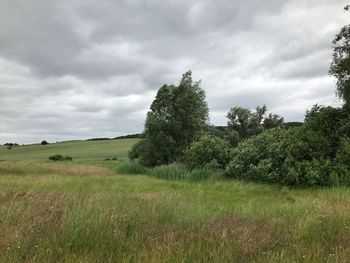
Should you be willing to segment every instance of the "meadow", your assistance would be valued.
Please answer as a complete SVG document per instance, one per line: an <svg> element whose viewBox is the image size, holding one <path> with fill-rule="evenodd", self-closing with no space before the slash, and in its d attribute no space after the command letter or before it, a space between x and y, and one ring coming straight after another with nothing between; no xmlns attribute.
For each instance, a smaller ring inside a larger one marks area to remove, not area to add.
<svg viewBox="0 0 350 263"><path fill-rule="evenodd" d="M126 159L128 155L128 152L132 145L140 139L119 139L117 140L89 141L75 140L77 141L68 141L43 145L38 144L17 146L9 149L5 146L0 146L0 160L12 160L35 159L48 159L49 156L59 154L70 156L77 160L102 160L106 158L111 158L118 157L116 158Z"/></svg>
<svg viewBox="0 0 350 263"><path fill-rule="evenodd" d="M55 162L34 159L45 159L43 153L27 154L34 160L19 160L24 156L2 155L0 159L14 159L0 161L0 262L348 262L350 255L350 190L341 187L317 189L313 188L301 189L251 183L235 180L226 181L213 178L201 181L167 180L148 175L121 174L119 167L125 166L125 161L104 161L100 159L108 153L100 149L95 152L82 151L82 155L73 156L79 161ZM115 149L114 155L125 156L126 144L133 144L129 141L120 144L125 148ZM93 148L93 144L104 145L99 142L85 142ZM105 141L112 144L118 141Z"/></svg>

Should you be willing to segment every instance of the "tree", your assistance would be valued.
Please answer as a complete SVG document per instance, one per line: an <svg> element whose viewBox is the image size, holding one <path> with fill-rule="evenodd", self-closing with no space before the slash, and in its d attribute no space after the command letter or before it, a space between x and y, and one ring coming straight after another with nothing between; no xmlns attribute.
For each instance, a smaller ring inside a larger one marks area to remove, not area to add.
<svg viewBox="0 0 350 263"><path fill-rule="evenodd" d="M279 127L283 127L284 125L284 118L276 114L274 114L270 113L267 118L265 118L263 122L263 126L265 130L274 128Z"/></svg>
<svg viewBox="0 0 350 263"><path fill-rule="evenodd" d="M329 72L332 75L337 79L337 94L345 103L345 105L348 109L350 106L350 24L349 24L342 27L340 31L335 37L333 41L333 60L332 60ZM344 9L349 12L350 6L348 4Z"/></svg>
<svg viewBox="0 0 350 263"><path fill-rule="evenodd" d="M250 122L252 115L251 111L249 109L238 106L233 108L229 111L227 115L228 121L228 127L232 130L234 130L238 132L240 138L245 138L249 137L249 131L248 131L250 124Z"/></svg>
<svg viewBox="0 0 350 263"><path fill-rule="evenodd" d="M208 108L205 99L205 92L200 86L200 82L193 82L191 71L189 71L184 74L178 86L172 85L163 85L158 91L155 99L152 104L148 113L145 125L145 140L141 142L142 146L135 146L133 150L129 155L131 159L139 159L145 165L151 166L171 163L180 160L183 155L185 150L198 136L207 124L208 118Z"/></svg>
<svg viewBox="0 0 350 263"><path fill-rule="evenodd" d="M264 104L263 106L257 106L255 112L252 112L250 109L237 106L231 109L227 114L229 130L238 132L239 138L240 140L248 138L252 136L260 134L265 129L269 129L283 126L283 118L275 114L271 114L266 118L267 108Z"/></svg>
<svg viewBox="0 0 350 263"><path fill-rule="evenodd" d="M44 140L44 141L41 142L41 145L48 145L49 143L48 142Z"/></svg>

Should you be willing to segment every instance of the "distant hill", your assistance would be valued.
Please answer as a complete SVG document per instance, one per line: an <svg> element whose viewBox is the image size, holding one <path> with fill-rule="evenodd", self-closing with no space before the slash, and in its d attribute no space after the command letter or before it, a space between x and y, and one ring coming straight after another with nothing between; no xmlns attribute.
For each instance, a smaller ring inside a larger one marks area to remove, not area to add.
<svg viewBox="0 0 350 263"><path fill-rule="evenodd" d="M43 145L38 144L14 147L9 148L5 146L0 146L0 160L14 160L37 159L48 160L48 157L53 155L60 154L64 156L69 156L73 157L73 160L102 160L106 158L110 158L127 159L128 153L132 146L140 140L137 138L129 138L125 139L92 141L68 141Z"/></svg>

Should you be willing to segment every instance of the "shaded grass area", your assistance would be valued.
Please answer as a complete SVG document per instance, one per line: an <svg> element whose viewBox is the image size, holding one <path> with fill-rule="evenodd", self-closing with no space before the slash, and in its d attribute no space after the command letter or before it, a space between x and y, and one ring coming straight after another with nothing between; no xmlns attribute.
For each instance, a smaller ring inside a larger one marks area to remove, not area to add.
<svg viewBox="0 0 350 263"><path fill-rule="evenodd" d="M14 161L0 163L0 262L180 262L346 262L350 256L350 191L345 188L317 189L300 190L235 181L182 181L160 180L154 177L139 175L134 176L117 174L111 169L100 164L53 163L44 161ZM105 164L112 166L109 161Z"/></svg>
<svg viewBox="0 0 350 263"><path fill-rule="evenodd" d="M0 146L0 160L12 160L35 159L48 159L49 156L59 154L66 156L71 156L75 160L102 160L106 158L113 158L126 159L129 151L133 144L139 141L139 139L120 139L116 140L96 141L69 141L44 145L36 145L16 146L9 150L4 146Z"/></svg>

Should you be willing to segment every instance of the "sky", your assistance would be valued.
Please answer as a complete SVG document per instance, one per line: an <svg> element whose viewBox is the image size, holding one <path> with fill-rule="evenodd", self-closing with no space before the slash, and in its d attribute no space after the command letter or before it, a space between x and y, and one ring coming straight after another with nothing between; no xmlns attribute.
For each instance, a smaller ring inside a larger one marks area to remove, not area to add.
<svg viewBox="0 0 350 263"><path fill-rule="evenodd" d="M142 132L146 115L159 87L165 84L178 84L184 71L192 70L194 80L200 80L205 91L210 112L210 123L217 125L225 125L227 121L225 115L234 106L254 107L266 104L271 112L281 115L288 121L303 121L306 110L316 104L341 105L335 94L335 80L328 75L332 52L332 40L341 27L349 22L349 15L342 10L348 1L337 0L117 0L0 0L0 142L33 143L45 140L50 142L98 137L111 137Z"/></svg>

